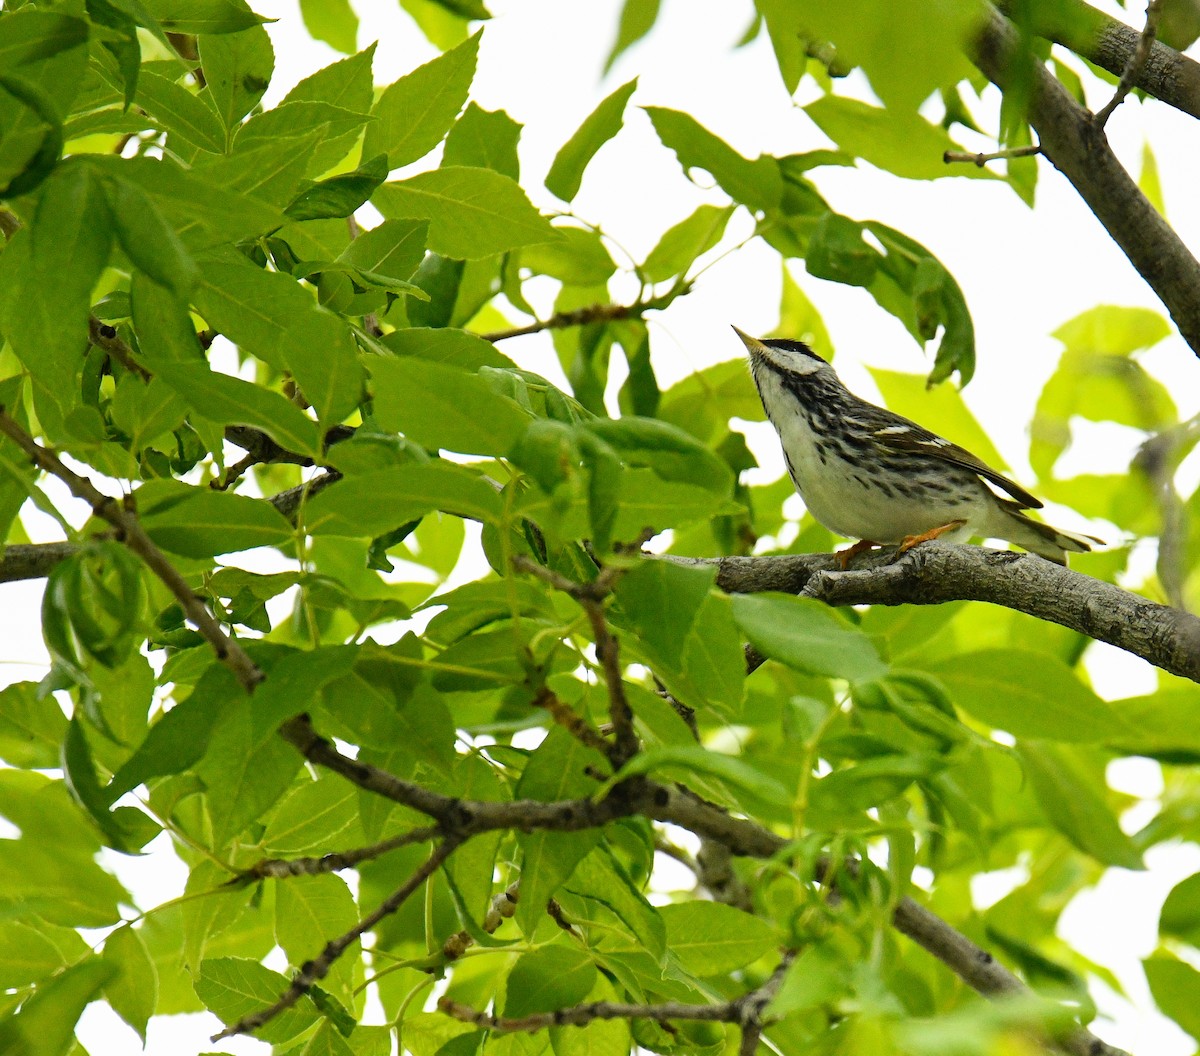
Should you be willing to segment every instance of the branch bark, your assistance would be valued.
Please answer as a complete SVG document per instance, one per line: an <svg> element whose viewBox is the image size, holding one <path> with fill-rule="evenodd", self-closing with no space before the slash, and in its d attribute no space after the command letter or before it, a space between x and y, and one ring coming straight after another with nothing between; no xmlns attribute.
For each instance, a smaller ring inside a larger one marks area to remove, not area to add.
<svg viewBox="0 0 1200 1056"><path fill-rule="evenodd" d="M1184 340L1200 356L1200 264L1160 214L1155 210L1114 155L1100 126L1041 65L1032 64L1033 89L1028 118L1039 137L1042 153L1064 174L1171 314ZM1003 17L994 12L976 41L972 58L981 71L1003 91L1014 88L1022 70L1020 46L1015 28ZM1140 36L1134 33L1134 48Z"/></svg>
<svg viewBox="0 0 1200 1056"><path fill-rule="evenodd" d="M894 550L858 558L851 570L840 572L833 554L807 554L757 557L693 558L669 557L663 559L694 566L717 566L717 585L731 594L776 591L800 594L834 605L885 604L937 604L961 600L983 601L1016 610L1055 623L1137 655L1168 672L1200 682L1200 618L1028 554L936 541L922 544L893 561Z"/></svg>
<svg viewBox="0 0 1200 1056"><path fill-rule="evenodd" d="M0 407L0 431L14 441L38 467L60 479L76 497L88 503L96 516L113 526L121 542L140 558L174 595L185 615L212 647L218 659L229 668L247 693L252 692L265 676L240 645L227 634L206 606L194 592L181 574L146 534L135 514L120 501L99 491L90 480L67 467L51 449L39 445L4 409Z"/></svg>
<svg viewBox="0 0 1200 1056"><path fill-rule="evenodd" d="M1037 35L1061 45L1117 76L1122 76L1139 45L1142 33L1079 0L1058 0L1052 3L1040 2L1024 5L1032 20L1032 31ZM1135 87L1193 117L1200 118L1200 64L1156 39L1150 46L1146 59L1131 82ZM1015 10L1014 0L1003 0L998 6L1007 13Z"/></svg>
<svg viewBox="0 0 1200 1056"><path fill-rule="evenodd" d="M599 827L613 820L638 815L683 827L698 835L724 844L732 854L762 859L774 856L788 845L783 837L749 820L735 817L677 786L669 787L647 779L617 784L603 801L588 799L547 802L522 800L501 802L463 800L438 793L342 754L333 744L318 735L305 715L286 722L280 733L311 762L337 772L360 787L413 808L438 821L448 843L460 844L473 835L497 829L571 831ZM939 959L976 991L994 1000L1033 992L1015 975L945 921L906 896L899 901L893 911L893 925ZM1079 1026L1054 1042L1073 1056L1126 1056Z"/></svg>

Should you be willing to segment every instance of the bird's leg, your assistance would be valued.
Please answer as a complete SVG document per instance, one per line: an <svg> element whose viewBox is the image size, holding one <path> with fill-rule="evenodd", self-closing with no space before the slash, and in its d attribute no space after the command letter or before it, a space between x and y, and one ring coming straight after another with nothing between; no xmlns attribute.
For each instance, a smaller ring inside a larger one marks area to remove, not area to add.
<svg viewBox="0 0 1200 1056"><path fill-rule="evenodd" d="M842 571L846 570L850 561L859 554L881 545L871 540L860 540L849 547L836 553L836 557Z"/></svg>
<svg viewBox="0 0 1200 1056"><path fill-rule="evenodd" d="M903 554L920 543L933 540L946 533L964 526L968 522L958 519L920 534L907 536L900 543L898 553Z"/></svg>

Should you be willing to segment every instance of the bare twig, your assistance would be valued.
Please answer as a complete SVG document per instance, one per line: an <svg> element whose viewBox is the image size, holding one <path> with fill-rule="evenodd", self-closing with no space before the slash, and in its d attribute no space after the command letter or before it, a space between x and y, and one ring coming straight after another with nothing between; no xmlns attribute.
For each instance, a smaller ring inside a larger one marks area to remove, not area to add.
<svg viewBox="0 0 1200 1056"><path fill-rule="evenodd" d="M1112 152L1101 128L1044 67L1034 63L1031 70L1020 59L1020 44L1015 28L994 11L985 23L973 47L973 62L1004 91L1013 88L1024 75L1033 79L1028 118L1037 133L1043 154L1064 174L1169 311L1186 343L1200 356L1200 264L1177 235L1146 198Z"/></svg>
<svg viewBox="0 0 1200 1056"><path fill-rule="evenodd" d="M1122 72L1113 96L1107 104L1094 115L1094 121L1098 128L1103 128L1114 111L1122 102L1136 82L1148 59L1156 34L1162 10L1162 0L1149 0L1144 27L1139 37L1137 45L1130 55Z"/></svg>
<svg viewBox="0 0 1200 1056"><path fill-rule="evenodd" d="M131 347L120 336L116 328L104 322L92 314L89 318L89 342L100 348L117 361L128 371L136 375L145 381L151 379L151 373L135 360Z"/></svg>
<svg viewBox="0 0 1200 1056"><path fill-rule="evenodd" d="M587 583L577 583L520 555L513 559L514 568L534 575L576 600L584 610L592 629L596 652L604 673L609 699L609 709L614 741L603 748L616 770L638 752L639 744L634 725L634 717L624 688L618 641L609 629L604 609L604 602L623 570L619 565L611 565L601 570L595 579ZM633 547L639 548L644 539Z"/></svg>
<svg viewBox="0 0 1200 1056"><path fill-rule="evenodd" d="M748 1035L753 1039L749 1049L743 1043L742 1052L753 1052L763 1028L763 1013L776 994L795 956L794 951L787 950L766 983L734 1000L707 1005L671 1001L655 1004L642 1004L602 1001L583 1004L550 1012L510 1018L490 1015L448 998L439 1000L439 1010L457 1020L499 1033L532 1032L553 1027L570 1026L585 1026L592 1021L622 1019L626 1020L645 1019L664 1024L676 1021L725 1022L740 1025L744 1040Z"/></svg>
<svg viewBox="0 0 1200 1056"><path fill-rule="evenodd" d="M944 152L943 159L944 163L971 163L982 169L989 161L1035 156L1041 153L1041 145L1029 145L997 151L990 153L974 153L952 150Z"/></svg>
<svg viewBox="0 0 1200 1056"><path fill-rule="evenodd" d="M428 841L438 836L440 832L439 826L425 826L368 846L341 852L333 852L319 857L304 857L293 859L265 859L244 870L230 883L234 884L268 878L280 879L304 875L318 875L343 870L382 856L404 846Z"/></svg>
<svg viewBox="0 0 1200 1056"><path fill-rule="evenodd" d="M264 678L263 674L237 642L226 634L216 619L189 586L181 574L144 532L135 514L121 502L98 491L90 480L68 468L51 449L39 445L4 409L0 407L0 430L17 444L38 467L62 480L73 494L89 504L96 515L113 526L121 542L137 555L174 595L185 615L211 645L219 660L229 668L248 693Z"/></svg>
<svg viewBox="0 0 1200 1056"><path fill-rule="evenodd" d="M374 910L344 934L328 942L318 956L300 967L287 989L273 1005L243 1017L211 1038L213 1042L235 1035L251 1033L294 1005L318 982L322 979L345 950L384 919L397 911L411 895L419 889L459 846L461 841L448 838L435 848L427 860L398 888Z"/></svg>
<svg viewBox="0 0 1200 1056"><path fill-rule="evenodd" d="M633 318L640 318L645 312L665 308L677 297L689 292L685 288L673 289L658 297L627 305L619 305L598 303L574 310L559 312L544 320L539 320L524 326L481 334L483 339L493 343L552 329L562 329L602 322L610 322Z"/></svg>

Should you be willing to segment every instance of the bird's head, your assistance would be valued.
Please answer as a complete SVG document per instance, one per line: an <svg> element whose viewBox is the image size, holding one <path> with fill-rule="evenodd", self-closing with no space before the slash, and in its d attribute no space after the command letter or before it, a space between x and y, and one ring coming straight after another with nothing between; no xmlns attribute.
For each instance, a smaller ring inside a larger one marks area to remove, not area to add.
<svg viewBox="0 0 1200 1056"><path fill-rule="evenodd" d="M750 357L752 368L758 369L765 368L782 375L805 376L823 372L831 375L834 369L803 342L785 339L756 339L733 327L745 346Z"/></svg>

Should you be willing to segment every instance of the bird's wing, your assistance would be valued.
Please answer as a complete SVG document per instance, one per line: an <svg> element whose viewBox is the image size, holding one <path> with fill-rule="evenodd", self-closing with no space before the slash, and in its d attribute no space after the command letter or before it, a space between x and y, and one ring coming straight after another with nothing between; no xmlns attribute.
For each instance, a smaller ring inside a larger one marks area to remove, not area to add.
<svg viewBox="0 0 1200 1056"><path fill-rule="evenodd" d="M1043 503L1018 485L989 466L967 450L930 432L917 424L898 418L894 424L875 430L875 438L891 449L923 454L969 470L988 480L1009 494L1025 508L1036 509L1042 508Z"/></svg>

